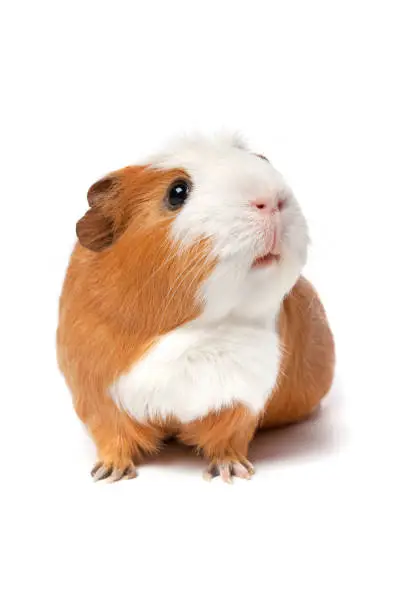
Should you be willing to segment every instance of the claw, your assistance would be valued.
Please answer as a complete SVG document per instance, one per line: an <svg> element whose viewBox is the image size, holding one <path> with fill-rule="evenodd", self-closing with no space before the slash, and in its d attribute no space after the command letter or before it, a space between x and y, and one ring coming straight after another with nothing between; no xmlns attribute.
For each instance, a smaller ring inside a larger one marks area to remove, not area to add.
<svg viewBox="0 0 408 612"><path fill-rule="evenodd" d="M112 474L113 468L112 466L103 464L104 463L97 463L93 469L91 473L92 478L93 476L94 482L95 482L106 479L107 478Z"/></svg>
<svg viewBox="0 0 408 612"><path fill-rule="evenodd" d="M251 476L255 473L255 470L253 465L250 461L245 458L241 460L241 462L245 467Z"/></svg>
<svg viewBox="0 0 408 612"><path fill-rule="evenodd" d="M124 470L116 468L112 471L110 478L111 483L112 482L116 482L122 479L124 474Z"/></svg>
<svg viewBox="0 0 408 612"><path fill-rule="evenodd" d="M91 476L94 477L96 473L103 464L102 462L97 462L94 466L91 472Z"/></svg>
<svg viewBox="0 0 408 612"><path fill-rule="evenodd" d="M234 475L240 478L246 479L250 479L251 478L251 474L245 466L240 463L236 462L232 464L232 471Z"/></svg>
<svg viewBox="0 0 408 612"><path fill-rule="evenodd" d="M229 464L221 464L219 470L219 474L223 482L230 484L232 483L231 470L231 464L227 463Z"/></svg>
<svg viewBox="0 0 408 612"><path fill-rule="evenodd" d="M216 464L216 462L212 461L204 472L203 474L203 478L208 481L212 480L214 477L218 475L218 468Z"/></svg>
<svg viewBox="0 0 408 612"><path fill-rule="evenodd" d="M132 464L126 468L123 475L124 479L128 479L128 480L136 478L137 474L137 472L135 466Z"/></svg>

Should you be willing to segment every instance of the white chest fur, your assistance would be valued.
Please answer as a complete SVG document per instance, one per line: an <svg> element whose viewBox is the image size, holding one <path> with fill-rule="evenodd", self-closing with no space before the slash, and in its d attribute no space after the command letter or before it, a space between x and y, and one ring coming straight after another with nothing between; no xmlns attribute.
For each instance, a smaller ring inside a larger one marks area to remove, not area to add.
<svg viewBox="0 0 408 612"><path fill-rule="evenodd" d="M261 412L276 381L279 365L279 346L278 337L273 325L265 326L244 324L231 318L220 323L202 326L198 321L184 326L166 335L128 372L119 377L111 387L111 394L118 406L140 421L157 417L174 416L183 423L205 416L210 410L219 410L230 406L235 401L241 402L255 413Z"/></svg>
<svg viewBox="0 0 408 612"><path fill-rule="evenodd" d="M117 405L139 421L160 417L174 416L182 422L187 422L207 415L209 411L227 408L239 401L256 414L261 412L276 383L280 361L280 347L276 324L281 302L287 288L283 281L289 277L279 269L268 269L256 271L242 277L240 271L243 266L238 262L236 273L232 275L229 267L219 266L202 289L206 305L204 311L198 319L181 327L162 337L152 349L126 373L122 374L111 386L110 392Z"/></svg>

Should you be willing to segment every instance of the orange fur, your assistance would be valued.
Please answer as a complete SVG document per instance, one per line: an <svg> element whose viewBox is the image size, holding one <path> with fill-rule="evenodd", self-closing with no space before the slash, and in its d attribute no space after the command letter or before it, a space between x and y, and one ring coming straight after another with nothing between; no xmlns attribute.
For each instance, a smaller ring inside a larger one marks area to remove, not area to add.
<svg viewBox="0 0 408 612"><path fill-rule="evenodd" d="M334 373L334 343L323 306L314 288L305 278L301 277L292 290L283 301L279 322L279 332L283 356L276 388L267 403L260 426L264 428L284 425L304 419L310 415L330 389Z"/></svg>
<svg viewBox="0 0 408 612"><path fill-rule="evenodd" d="M248 450L248 445L254 434L257 426L257 418L244 406L239 405L224 409L219 412L212 412L204 418L180 426L178 437L185 444L197 447L211 461L240 461L246 458Z"/></svg>

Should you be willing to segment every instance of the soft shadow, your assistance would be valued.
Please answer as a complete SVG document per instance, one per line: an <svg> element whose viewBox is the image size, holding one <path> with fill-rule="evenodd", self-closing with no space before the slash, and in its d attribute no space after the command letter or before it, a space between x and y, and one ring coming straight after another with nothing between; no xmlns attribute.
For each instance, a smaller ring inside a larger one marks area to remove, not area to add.
<svg viewBox="0 0 408 612"><path fill-rule="evenodd" d="M249 454L250 460L257 464L266 463L299 462L318 456L322 456L340 452L347 440L347 432L341 420L341 409L343 402L339 382L335 381L332 389L312 418L302 423L278 429L258 432L251 444ZM174 440L169 440L164 445L159 454L145 457L143 461L143 465L170 465L177 468L195 470L203 468L205 464L204 458L198 456L192 448L180 444ZM83 436L81 440L82 455L86 456L90 464L95 460L95 451L93 443L88 436Z"/></svg>
<svg viewBox="0 0 408 612"><path fill-rule="evenodd" d="M199 467L204 467L205 463L201 457L197 455L193 448L178 443L175 439L172 439L165 442L165 443L159 454L146 457L143 462L145 466L150 464L159 465L170 465L195 470Z"/></svg>
<svg viewBox="0 0 408 612"><path fill-rule="evenodd" d="M346 441L347 433L341 421L341 413L342 399L338 383L335 381L333 388L311 418L301 423L274 430L267 430L259 432L252 443L250 451L250 458L257 464L264 462L297 462L314 457L327 455L340 452Z"/></svg>
<svg viewBox="0 0 408 612"><path fill-rule="evenodd" d="M314 456L325 455L340 452L346 441L346 431L341 422L341 411L342 399L338 382L336 380L332 389L312 418L301 423L283 428L258 432L251 445L249 455L251 460L258 464L265 462L298 462ZM203 459L195 454L193 449L180 444L173 440L169 440L158 455L146 458L144 464L169 465L196 470L204 465Z"/></svg>

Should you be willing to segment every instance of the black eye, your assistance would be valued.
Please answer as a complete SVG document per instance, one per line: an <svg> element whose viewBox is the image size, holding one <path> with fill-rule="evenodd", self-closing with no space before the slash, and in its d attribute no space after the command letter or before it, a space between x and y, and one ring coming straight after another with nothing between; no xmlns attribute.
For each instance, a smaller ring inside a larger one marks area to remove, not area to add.
<svg viewBox="0 0 408 612"><path fill-rule="evenodd" d="M190 192L191 188L190 184L185 180L179 179L170 186L167 196L166 200L166 204L167 208L173 211L181 208L184 204Z"/></svg>

